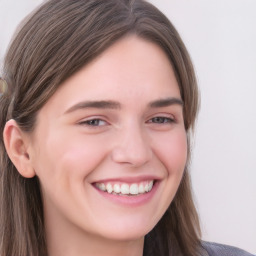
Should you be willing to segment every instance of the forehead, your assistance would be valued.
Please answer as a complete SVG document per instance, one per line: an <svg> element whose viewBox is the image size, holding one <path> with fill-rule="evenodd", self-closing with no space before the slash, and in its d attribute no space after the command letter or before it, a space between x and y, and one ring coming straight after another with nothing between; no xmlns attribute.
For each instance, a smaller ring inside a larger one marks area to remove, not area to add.
<svg viewBox="0 0 256 256"><path fill-rule="evenodd" d="M112 100L112 98L127 103L130 101L151 101L155 98L180 97L179 88L170 61L164 52L159 46L155 44L135 36L128 36L118 41L100 55L63 83L46 105L46 107L57 102L67 108L70 105L74 104L78 101L87 100Z"/></svg>

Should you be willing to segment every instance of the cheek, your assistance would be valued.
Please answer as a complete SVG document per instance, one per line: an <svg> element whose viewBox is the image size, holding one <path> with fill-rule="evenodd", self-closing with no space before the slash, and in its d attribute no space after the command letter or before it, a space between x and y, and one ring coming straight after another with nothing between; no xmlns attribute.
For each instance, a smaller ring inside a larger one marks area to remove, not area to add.
<svg viewBox="0 0 256 256"><path fill-rule="evenodd" d="M165 172L165 178L162 183L162 195L159 201L159 206L158 208L159 212L158 216L162 217L165 212L170 205L177 191L181 181L183 175L187 160L187 138L185 130L180 129L163 135L156 141L155 148L155 153L161 165Z"/></svg>
<svg viewBox="0 0 256 256"><path fill-rule="evenodd" d="M162 139L160 145L158 142L157 153L159 158L166 168L168 172L169 175L178 174L182 174L184 170L187 160L187 138L185 130L178 130L178 131L174 133L169 135Z"/></svg>
<svg viewBox="0 0 256 256"><path fill-rule="evenodd" d="M71 178L73 179L78 178L85 177L97 167L103 160L106 154L107 149L102 146L102 142L100 143L95 143L95 140L88 139L79 137L79 139L71 135L72 139L66 139L62 136L55 136L55 138L48 138L47 141L40 141L40 148L37 152L35 166L36 171L39 177L39 178L52 180L64 181L65 178Z"/></svg>

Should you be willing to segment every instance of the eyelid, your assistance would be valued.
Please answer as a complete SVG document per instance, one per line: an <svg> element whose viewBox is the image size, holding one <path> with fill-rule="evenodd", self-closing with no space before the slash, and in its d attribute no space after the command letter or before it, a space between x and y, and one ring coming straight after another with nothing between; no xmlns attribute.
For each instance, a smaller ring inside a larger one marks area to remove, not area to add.
<svg viewBox="0 0 256 256"><path fill-rule="evenodd" d="M159 117L154 117L149 120L148 123L150 123L158 125L162 125L175 123L175 120L173 118L158 116ZM155 120L155 121L154 123L154 119L157 119L159 120Z"/></svg>
<svg viewBox="0 0 256 256"><path fill-rule="evenodd" d="M86 126L90 128L94 128L101 127L105 126L109 124L103 117L97 116L93 116L91 117L85 118L80 120L80 121L77 122L78 125L82 125ZM89 122L91 122L94 121L104 122L104 124L98 125L89 124Z"/></svg>
<svg viewBox="0 0 256 256"><path fill-rule="evenodd" d="M177 121L174 115L167 113L159 113L154 115L153 115L148 119L147 123L154 123L151 121L155 118L162 118L168 120L170 121L168 122L163 123L162 124L169 123L173 123L177 122ZM160 123L158 123L160 124L162 123Z"/></svg>

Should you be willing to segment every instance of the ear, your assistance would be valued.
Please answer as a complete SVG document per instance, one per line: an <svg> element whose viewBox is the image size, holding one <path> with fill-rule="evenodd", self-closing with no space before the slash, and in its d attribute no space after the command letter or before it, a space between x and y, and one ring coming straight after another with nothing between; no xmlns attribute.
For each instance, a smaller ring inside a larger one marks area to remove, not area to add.
<svg viewBox="0 0 256 256"><path fill-rule="evenodd" d="M11 119L6 123L3 134L5 146L7 152L9 157L16 168L21 175L26 178L31 178L35 176L35 172L33 167L32 164L31 158L28 152L29 144L28 135L26 134L20 129L15 120Z"/></svg>

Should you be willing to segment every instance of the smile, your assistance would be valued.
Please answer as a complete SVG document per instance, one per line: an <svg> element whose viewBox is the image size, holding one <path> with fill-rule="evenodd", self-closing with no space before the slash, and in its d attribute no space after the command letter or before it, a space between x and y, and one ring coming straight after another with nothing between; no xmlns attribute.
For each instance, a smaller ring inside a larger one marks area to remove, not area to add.
<svg viewBox="0 0 256 256"><path fill-rule="evenodd" d="M138 183L134 183L130 184L126 183L119 183L115 182L111 183L112 182L104 183L95 183L95 186L100 190L104 192L106 192L110 194L118 195L123 196L121 195L131 196L135 196L140 194L144 194L149 192L152 190L154 183L153 179L149 181L145 181Z"/></svg>

